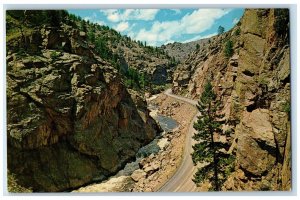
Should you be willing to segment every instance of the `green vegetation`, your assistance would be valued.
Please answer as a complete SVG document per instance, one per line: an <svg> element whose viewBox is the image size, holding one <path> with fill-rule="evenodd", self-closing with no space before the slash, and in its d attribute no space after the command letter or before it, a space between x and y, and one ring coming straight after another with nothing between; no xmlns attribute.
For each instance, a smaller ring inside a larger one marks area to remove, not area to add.
<svg viewBox="0 0 300 200"><path fill-rule="evenodd" d="M241 31L242 30L238 27L234 34L236 35L234 36L239 36Z"/></svg>
<svg viewBox="0 0 300 200"><path fill-rule="evenodd" d="M137 70L133 68L129 68L127 72L124 74L123 74L125 77L125 85L129 88L137 90L143 89L144 91L146 87L150 87L151 86L150 81L145 74L146 73L139 73L138 70Z"/></svg>
<svg viewBox="0 0 300 200"><path fill-rule="evenodd" d="M60 52L54 51L52 51L50 55L51 59L54 60L55 60L60 56Z"/></svg>
<svg viewBox="0 0 300 200"><path fill-rule="evenodd" d="M200 45L198 44L196 44L196 50L198 51L200 49Z"/></svg>
<svg viewBox="0 0 300 200"><path fill-rule="evenodd" d="M61 21L66 20L66 19L69 15L67 11L63 10L57 10L59 11L53 10L9 10L11 11L7 11L7 16L13 17L15 24L11 24L9 20L7 23L7 30L10 30L14 28L14 25L18 24L19 26L18 28L26 27L30 28L34 28L43 25L48 25L54 27L55 27L59 26Z"/></svg>
<svg viewBox="0 0 300 200"><path fill-rule="evenodd" d="M167 89L172 87L172 84L167 84L163 85L151 85L151 91L153 94L157 94L162 92L166 90Z"/></svg>
<svg viewBox="0 0 300 200"><path fill-rule="evenodd" d="M219 26L218 29L218 33L219 35L223 33L224 33L225 29L223 26Z"/></svg>
<svg viewBox="0 0 300 200"><path fill-rule="evenodd" d="M203 167L197 169L199 170L195 173L193 181L197 184L201 184L205 181L210 181L212 186L210 189L216 191L220 191L222 185L225 181L228 176L234 169L233 167L234 157L225 153L224 151L228 146L228 145L216 140L216 135L222 135L221 124L220 119L224 116L217 113L220 108L220 101L217 100L217 95L213 92L213 88L210 82L208 81L205 86L205 89L201 96L199 101L197 107L200 113L197 122L194 123L194 127L197 132L193 137L197 143L193 147L192 159L195 165L198 163L207 164Z"/></svg>
<svg viewBox="0 0 300 200"><path fill-rule="evenodd" d="M233 47L233 42L231 40L227 40L225 44L225 46L224 53L227 58L231 57L232 56L234 52Z"/></svg>
<svg viewBox="0 0 300 200"><path fill-rule="evenodd" d="M282 110L287 113L290 114L291 108L290 101L286 101L286 102L282 104Z"/></svg>
<svg viewBox="0 0 300 200"><path fill-rule="evenodd" d="M275 9L274 12L275 16L275 20L274 27L276 31L276 32L279 36L283 36L287 35L288 37L289 31L289 10L287 9Z"/></svg>
<svg viewBox="0 0 300 200"><path fill-rule="evenodd" d="M7 41L16 38L21 38L21 41L14 41L16 44L16 51L20 54L28 53L31 47L27 42L22 42L35 32L43 27L47 27L57 29L61 29L62 25L66 25L85 33L83 36L86 40L81 43L83 45L94 50L97 55L117 69L122 76L127 87L137 90L151 89L151 79L143 72L136 70L131 67L129 69L122 67L121 62L124 53L122 47L138 49L138 59L144 60L148 57L154 56L158 58L163 58L169 60L165 67L175 67L178 63L174 57L169 57L162 48L150 46L148 46L146 41L134 41L128 36L123 36L118 32L106 26L104 26L85 20L78 16L71 14L64 10L34 10L30 11L18 10L13 11L7 11L6 20L7 18ZM50 56L55 61L63 50L62 47L57 46ZM35 54L39 52L35 50Z"/></svg>

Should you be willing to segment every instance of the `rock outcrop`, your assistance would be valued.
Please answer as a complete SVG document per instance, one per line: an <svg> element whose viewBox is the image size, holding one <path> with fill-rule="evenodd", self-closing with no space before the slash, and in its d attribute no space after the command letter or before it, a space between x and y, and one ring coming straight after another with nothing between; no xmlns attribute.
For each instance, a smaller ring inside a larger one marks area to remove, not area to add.
<svg viewBox="0 0 300 200"><path fill-rule="evenodd" d="M188 58L189 54L196 50L196 46L199 45L200 48L206 44L211 39L207 38L205 39L199 40L182 43L178 42L170 43L161 46L161 50L162 48L170 57L174 57L174 59L182 63L183 62Z"/></svg>
<svg viewBox="0 0 300 200"><path fill-rule="evenodd" d="M289 15L287 9L246 9L241 21L229 32L213 37L198 50L193 51L186 60L174 71L173 92L182 94L195 99L202 93L205 82L211 80L215 91L223 104L221 112L225 115L223 120L224 130L233 130L229 141L232 145L228 152L236 155L235 166L235 171L224 185L223 190L291 190L291 171L290 120L289 116L290 106L290 60L289 33ZM224 52L227 41L231 41L233 45L233 54L225 56Z"/></svg>
<svg viewBox="0 0 300 200"><path fill-rule="evenodd" d="M27 39L22 52L18 50L20 44L25 41L23 36L12 38L8 46L7 65L7 118L8 168L10 172L16 175L19 184L35 191L53 192L70 190L92 182L102 180L121 169L129 161L135 158L135 154L141 146L150 142L156 135L159 129L154 120L150 117L144 100L136 92L127 90L116 70L94 53L93 48L85 42L85 36L70 26L61 23L60 27L43 27L32 31L39 38L33 42Z"/></svg>

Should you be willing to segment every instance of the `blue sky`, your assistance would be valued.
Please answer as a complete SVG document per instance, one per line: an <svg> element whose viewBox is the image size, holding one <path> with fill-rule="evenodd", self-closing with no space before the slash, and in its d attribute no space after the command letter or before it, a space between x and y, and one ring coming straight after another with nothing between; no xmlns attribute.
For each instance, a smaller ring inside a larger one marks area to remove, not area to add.
<svg viewBox="0 0 300 200"><path fill-rule="evenodd" d="M106 25L118 31L123 35L127 35L135 40L146 41L148 45L158 46L169 43L176 42L187 42L204 38L210 37L217 34L217 30L220 25L224 27L226 31L231 29L239 20L244 13L244 9L238 9L233 9L119 9L85 10L68 10L69 12L82 17L82 18L101 25Z"/></svg>

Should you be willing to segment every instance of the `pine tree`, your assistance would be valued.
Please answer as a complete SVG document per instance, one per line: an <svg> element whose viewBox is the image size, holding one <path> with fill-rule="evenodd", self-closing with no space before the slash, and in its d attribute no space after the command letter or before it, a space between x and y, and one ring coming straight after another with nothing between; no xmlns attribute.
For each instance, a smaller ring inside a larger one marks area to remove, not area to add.
<svg viewBox="0 0 300 200"><path fill-rule="evenodd" d="M233 42L231 40L227 40L225 44L225 46L224 53L227 58L231 57L232 56L234 52L233 47Z"/></svg>
<svg viewBox="0 0 300 200"><path fill-rule="evenodd" d="M84 32L88 31L87 30L86 21L85 20L81 20L80 25L80 30Z"/></svg>
<svg viewBox="0 0 300 200"><path fill-rule="evenodd" d="M225 29L223 26L219 26L218 29L218 33L219 35L223 33L224 33Z"/></svg>
<svg viewBox="0 0 300 200"><path fill-rule="evenodd" d="M217 98L216 94L213 92L213 88L210 82L208 81L198 103L197 107L200 113L197 122L194 123L194 127L197 132L192 138L197 142L193 147L192 159L195 166L198 162L205 166L199 168L195 174L193 181L198 185L206 180L210 182L212 186L210 189L216 191L220 191L221 187L227 176L233 169L232 162L233 164L233 157L228 155L224 150L228 149L228 145L216 140L214 136L222 134L221 125L220 119L224 116L217 113L220 108L220 102Z"/></svg>
<svg viewBox="0 0 300 200"><path fill-rule="evenodd" d="M61 13L58 11L54 10L50 10L48 11L49 17L49 21L51 26L54 27L59 27L61 20Z"/></svg>

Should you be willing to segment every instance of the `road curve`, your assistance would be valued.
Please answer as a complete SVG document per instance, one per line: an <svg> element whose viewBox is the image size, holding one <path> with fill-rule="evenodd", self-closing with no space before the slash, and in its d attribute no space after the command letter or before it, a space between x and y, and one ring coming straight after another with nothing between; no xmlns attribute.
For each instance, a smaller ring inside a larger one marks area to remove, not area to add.
<svg viewBox="0 0 300 200"><path fill-rule="evenodd" d="M196 142L192 139L193 133L194 135L195 130L193 127L194 122L198 119L197 118L198 114L196 114L193 119L189 126L188 132L186 136L184 154L183 153L183 158L180 166L177 170L175 174L157 191L160 192L197 192L197 188L195 184L192 180L193 176L197 169L193 164L191 156L192 150L192 145ZM197 105L197 101L186 98L172 94L172 92L170 88L163 93L171 97L188 103L193 105Z"/></svg>

